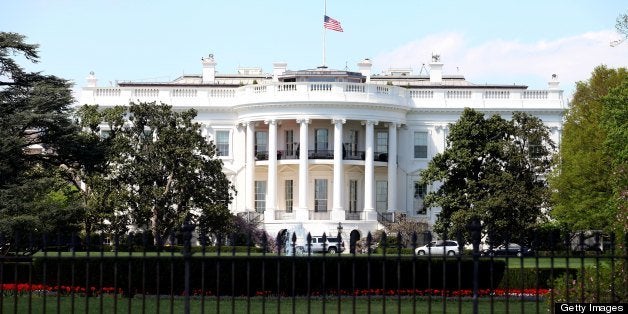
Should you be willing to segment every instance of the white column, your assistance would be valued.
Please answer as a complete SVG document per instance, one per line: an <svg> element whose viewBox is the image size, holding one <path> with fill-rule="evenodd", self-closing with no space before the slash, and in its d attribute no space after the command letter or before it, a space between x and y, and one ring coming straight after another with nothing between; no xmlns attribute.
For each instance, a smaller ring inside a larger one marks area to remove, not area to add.
<svg viewBox="0 0 628 314"><path fill-rule="evenodd" d="M245 169L245 202L246 210L253 211L255 207L254 204L254 179L255 163L254 152L255 148L254 143L255 122L250 121L246 123L246 148L245 152L246 156Z"/></svg>
<svg viewBox="0 0 628 314"><path fill-rule="evenodd" d="M267 191L266 208L264 213L265 217L264 216L265 221L271 221L275 219L275 215L277 195L277 124L276 120L268 120L264 122L269 125L269 130L268 134L269 138L268 153L268 172L267 185L268 189Z"/></svg>
<svg viewBox="0 0 628 314"><path fill-rule="evenodd" d="M397 123L389 123L389 131L388 164L388 211L391 212L395 211L397 208L397 141Z"/></svg>
<svg viewBox="0 0 628 314"><path fill-rule="evenodd" d="M347 121L344 119L333 119L332 122L334 125L334 155L333 178L333 207L331 215L331 220L338 221L345 220L345 212L343 206L343 195L342 193L344 185L343 166L343 157L342 136L343 124Z"/></svg>
<svg viewBox="0 0 628 314"><path fill-rule="evenodd" d="M309 213L308 212L308 200L307 198L308 190L308 129L309 119L304 118L296 120L300 125L299 159L299 179L298 194L299 196L298 207L296 211L296 220L303 221L308 220Z"/></svg>
<svg viewBox="0 0 628 314"><path fill-rule="evenodd" d="M374 208L374 169L374 125L377 125L378 121L367 121L364 123L366 128L365 151L365 178L364 205L365 219L370 220L376 220Z"/></svg>

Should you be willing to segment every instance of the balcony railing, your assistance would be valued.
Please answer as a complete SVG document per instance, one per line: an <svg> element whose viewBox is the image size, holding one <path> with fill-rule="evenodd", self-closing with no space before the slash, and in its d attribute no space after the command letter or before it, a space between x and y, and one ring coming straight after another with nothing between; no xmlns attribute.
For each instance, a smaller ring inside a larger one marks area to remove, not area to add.
<svg viewBox="0 0 628 314"><path fill-rule="evenodd" d="M361 220L362 212L345 212L345 219L348 220Z"/></svg>
<svg viewBox="0 0 628 314"><path fill-rule="evenodd" d="M334 157L334 151L332 150L322 150L319 149L315 150L309 150L308 153L308 158L313 159L333 159Z"/></svg>
<svg viewBox="0 0 628 314"><path fill-rule="evenodd" d="M393 212L378 212L377 215L377 221L383 224L390 223L394 222L395 218L394 220L395 217Z"/></svg>
<svg viewBox="0 0 628 314"><path fill-rule="evenodd" d="M275 219L278 220L293 220L295 219L295 215L294 211L290 211L290 212L283 210L275 210Z"/></svg>
<svg viewBox="0 0 628 314"><path fill-rule="evenodd" d="M316 211L310 210L309 213L309 220L329 220L330 218L330 212L328 211Z"/></svg>
<svg viewBox="0 0 628 314"><path fill-rule="evenodd" d="M529 90L518 87L510 89L480 88L462 89L458 88L416 89L408 89L397 86L384 86L376 84L334 83L314 83L300 82L298 83L275 83L259 85L248 85L237 88L213 87L203 87L185 88L165 86L157 86L149 88L128 85L112 87L87 87L82 90L81 103L97 103L103 106L112 106L128 100L159 101L175 106L227 107L260 103L297 102L316 100L340 104L344 102L394 104L400 107L413 108L462 108L470 106L469 100L474 100L473 107L484 108L504 107L509 108L523 107L527 108L563 109L563 92L559 90Z"/></svg>
<svg viewBox="0 0 628 314"><path fill-rule="evenodd" d="M308 150L308 159L334 159L334 150ZM277 150L277 160L290 160L299 159L299 155L300 155L298 150ZM365 160L365 151L357 151L349 152L343 151L343 160ZM373 161L388 162L388 153L376 152L375 151ZM257 151L255 154L255 159L259 161L264 161L269 159L269 155L268 151Z"/></svg>
<svg viewBox="0 0 628 314"><path fill-rule="evenodd" d="M243 218L247 221L252 222L263 222L264 218L263 211L262 213L253 211L244 211L246 212L241 212L237 213L237 216Z"/></svg>

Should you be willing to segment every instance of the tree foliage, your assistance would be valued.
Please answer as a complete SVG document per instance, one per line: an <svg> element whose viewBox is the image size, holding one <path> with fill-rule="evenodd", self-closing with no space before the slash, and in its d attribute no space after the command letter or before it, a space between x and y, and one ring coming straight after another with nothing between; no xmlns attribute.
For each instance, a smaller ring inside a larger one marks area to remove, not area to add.
<svg viewBox="0 0 628 314"><path fill-rule="evenodd" d="M29 61L37 62L38 58L37 45L24 43L24 36L14 33L8 33L0 32L0 187L21 181L29 170L36 166L46 167L61 164L70 157L61 153L64 146L71 142L77 130L69 115L71 109L72 99L69 82L54 76L35 73L25 72L11 57L15 55L21 55ZM34 147L44 149L44 154L30 153Z"/></svg>
<svg viewBox="0 0 628 314"><path fill-rule="evenodd" d="M93 130L98 130L99 121L108 125L106 142L110 150L107 155L109 159L108 168L102 175L92 178L94 193L89 198L102 205L110 206L107 210L116 219L120 219L120 225L132 224L140 228L149 228L155 237L155 241L166 239L169 234L178 230L186 220L198 224L204 233L226 231L231 222L231 215L228 210L228 206L232 199L233 188L222 171L222 161L215 157L215 146L200 134L200 125L192 121L196 115L195 109L176 113L169 105L151 103L132 103L127 107L121 107L100 111L95 106L85 106L80 109L82 121ZM126 217L129 221L121 221Z"/></svg>
<svg viewBox="0 0 628 314"><path fill-rule="evenodd" d="M554 145L549 136L549 130L540 119L525 113L517 112L513 114L512 120L508 121L496 115L486 118L483 113L467 108L456 123L452 124L447 139L447 147L444 152L436 155L424 170L420 172L422 183L431 184L439 182L440 186L425 197L426 207L440 206L442 209L434 229L443 237L454 236L458 234L468 235L466 228L475 218L481 221L492 242L498 243L508 239L519 239L539 221L543 208L547 206L547 187L544 178L551 165L551 155Z"/></svg>
<svg viewBox="0 0 628 314"><path fill-rule="evenodd" d="M617 197L613 198L613 189L617 194L622 184L625 191L625 175L622 183L617 181L621 176L619 170L625 166L626 134L626 92L618 88L613 96L608 93L613 89L623 85L628 77L628 73L625 68L614 70L601 65L594 70L590 79L585 82L579 82L564 123L558 162L558 166L550 178L552 189L553 208L551 213L553 217L577 230L595 229L600 230L608 230L616 224L618 212Z"/></svg>
<svg viewBox="0 0 628 314"><path fill-rule="evenodd" d="M38 73L26 72L13 58L18 55L31 62L38 62L38 45L25 43L25 36L14 33L0 32L0 232L9 236L16 232L40 234L43 232L76 231L77 222L82 214L82 206L76 202L76 189L70 187L64 178L59 166L78 162L75 155L70 152L79 150L73 149L78 129L70 117L72 99L69 82L55 76Z"/></svg>
<svg viewBox="0 0 628 314"><path fill-rule="evenodd" d="M623 77L621 84L617 87L611 90L608 95L603 98L603 110L601 118L601 124L602 128L606 133L606 139L604 143L604 149L605 155L610 159L610 181L612 188L612 197L610 201L610 207L617 211L616 218L613 225L616 232L623 234L628 233L628 75Z"/></svg>

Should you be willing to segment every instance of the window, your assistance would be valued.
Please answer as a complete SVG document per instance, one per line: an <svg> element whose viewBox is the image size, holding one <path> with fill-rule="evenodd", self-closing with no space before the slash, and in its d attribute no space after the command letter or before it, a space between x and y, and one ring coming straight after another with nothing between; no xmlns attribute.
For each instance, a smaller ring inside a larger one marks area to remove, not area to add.
<svg viewBox="0 0 628 314"><path fill-rule="evenodd" d="M294 139L294 131L292 130L286 130L285 133L286 150L285 153L286 156L294 156L295 154L295 148L296 150Z"/></svg>
<svg viewBox="0 0 628 314"><path fill-rule="evenodd" d="M255 133L255 151L256 155L261 154L267 154L268 152L268 135L266 131L258 131L256 132Z"/></svg>
<svg viewBox="0 0 628 314"><path fill-rule="evenodd" d="M427 158L428 133L426 132L414 132L414 158Z"/></svg>
<svg viewBox="0 0 628 314"><path fill-rule="evenodd" d="M542 145L541 141L537 140L532 140L529 142L528 153L530 158L534 159L538 159L542 157L544 152L544 148Z"/></svg>
<svg viewBox="0 0 628 314"><path fill-rule="evenodd" d="M349 212L353 213L357 212L358 189L358 181L356 180L350 180L349 183Z"/></svg>
<svg viewBox="0 0 628 314"><path fill-rule="evenodd" d="M413 207L416 213L421 215L425 215L426 213L426 209L424 205L423 200L425 196L427 193L427 185L425 184L421 184L417 181L415 181L414 184L414 196Z"/></svg>
<svg viewBox="0 0 628 314"><path fill-rule="evenodd" d="M255 211L259 213L263 213L265 211L266 203L266 181L255 181Z"/></svg>
<svg viewBox="0 0 628 314"><path fill-rule="evenodd" d="M102 139L106 139L110 137L111 135L111 131L109 130L101 130L100 133L100 138Z"/></svg>
<svg viewBox="0 0 628 314"><path fill-rule="evenodd" d="M388 132L384 131L377 131L376 138L376 152L379 153L387 153L388 151Z"/></svg>
<svg viewBox="0 0 628 314"><path fill-rule="evenodd" d="M387 198L388 194L387 185L387 181L376 181L376 211L381 212L385 212L387 209Z"/></svg>
<svg viewBox="0 0 628 314"><path fill-rule="evenodd" d="M293 194L294 190L293 185L293 180L285 180L285 210L288 214L293 212L293 203L294 205Z"/></svg>
<svg viewBox="0 0 628 314"><path fill-rule="evenodd" d="M229 131L216 131L215 136L215 143L218 157L219 156L229 156L230 152L229 151L230 146L229 143Z"/></svg>
<svg viewBox="0 0 628 314"><path fill-rule="evenodd" d="M327 150L328 148L328 130L326 129L316 129L315 132L315 151Z"/></svg>
<svg viewBox="0 0 628 314"><path fill-rule="evenodd" d="M349 130L348 135L349 135L348 142L345 146L346 152L345 152L348 159L356 159L359 157L358 148L358 131L356 130Z"/></svg>
<svg viewBox="0 0 628 314"><path fill-rule="evenodd" d="M328 179L315 179L315 181L314 210L316 212L327 212L327 185Z"/></svg>

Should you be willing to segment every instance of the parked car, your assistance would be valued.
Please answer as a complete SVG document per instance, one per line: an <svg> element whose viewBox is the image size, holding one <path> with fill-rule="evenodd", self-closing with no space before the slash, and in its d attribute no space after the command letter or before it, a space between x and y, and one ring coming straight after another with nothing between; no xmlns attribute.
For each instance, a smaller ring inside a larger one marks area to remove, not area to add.
<svg viewBox="0 0 628 314"><path fill-rule="evenodd" d="M508 243L508 245L502 245L495 247L482 250L481 253L482 256L528 256L533 254L532 250L528 247L522 246L516 243Z"/></svg>
<svg viewBox="0 0 628 314"><path fill-rule="evenodd" d="M438 241L433 241L423 246L416 248L415 251L417 255L449 255L451 256L459 254L459 249L458 242L451 240L436 240Z"/></svg>
<svg viewBox="0 0 628 314"><path fill-rule="evenodd" d="M335 254L338 252L342 253L345 249L344 242L340 241L337 237L327 237L327 242L323 241L323 236L312 236L311 249L311 253L320 252L327 252L330 254Z"/></svg>

